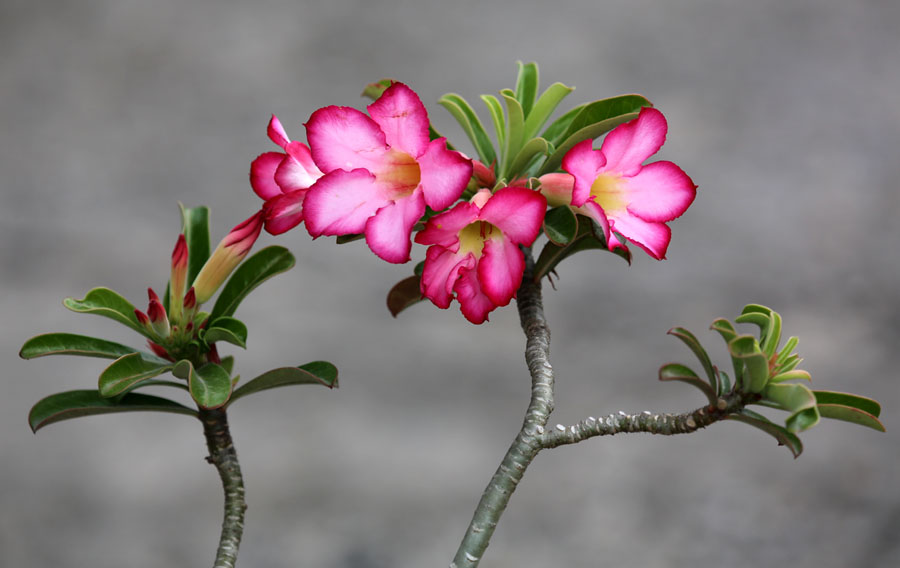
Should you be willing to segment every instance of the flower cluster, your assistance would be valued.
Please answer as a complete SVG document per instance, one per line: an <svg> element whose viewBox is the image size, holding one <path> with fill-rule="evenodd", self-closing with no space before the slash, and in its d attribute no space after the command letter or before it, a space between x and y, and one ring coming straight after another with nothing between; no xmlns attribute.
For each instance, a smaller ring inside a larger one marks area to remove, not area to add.
<svg viewBox="0 0 900 568"><path fill-rule="evenodd" d="M444 137L431 138L427 111L416 93L406 85L394 81L364 113L351 107L330 106L316 110L305 124L309 146L289 139L278 119L273 116L268 126L268 137L284 151L261 154L251 165L250 186L265 202L261 214L267 231L277 235L304 222L311 237L362 235L375 255L393 264L410 261L411 241L428 246L420 280L420 293L441 308L447 308L455 297L465 318L474 323L483 323L494 308L507 305L515 295L526 267L521 247L530 247L540 233L548 206L566 206L598 222L610 250L626 248L623 238L633 242L656 259L664 259L671 233L665 223L681 215L694 199L695 187L690 178L671 162L642 163L663 144L668 126L661 112L644 107L637 118L610 131L599 150L593 150L590 138L573 146L561 162L565 172L543 174L537 189L529 188L524 176L511 175L512 181L497 184L494 169L449 148ZM460 201L467 189L471 199Z"/></svg>

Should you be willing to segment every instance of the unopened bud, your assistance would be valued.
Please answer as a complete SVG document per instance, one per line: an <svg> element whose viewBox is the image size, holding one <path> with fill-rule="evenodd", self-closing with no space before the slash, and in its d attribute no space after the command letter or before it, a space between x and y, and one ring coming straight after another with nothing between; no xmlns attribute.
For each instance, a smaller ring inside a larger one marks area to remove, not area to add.
<svg viewBox="0 0 900 568"><path fill-rule="evenodd" d="M201 304L209 300L230 274L249 252L259 235L264 221L263 212L259 211L248 219L237 226L222 240L200 271L193 284L197 304Z"/></svg>
<svg viewBox="0 0 900 568"><path fill-rule="evenodd" d="M571 204L574 187L574 176L567 173L550 173L539 177L540 185L539 191L547 200L549 207L555 207Z"/></svg>
<svg viewBox="0 0 900 568"><path fill-rule="evenodd" d="M170 333L170 327L167 315L165 310L157 298L151 298L147 313L149 317L150 323L154 331L159 337L164 338L168 337Z"/></svg>
<svg viewBox="0 0 900 568"><path fill-rule="evenodd" d="M188 266L188 251L186 241L184 234L180 234L172 254L171 271L169 290L169 303L171 314L172 321L181 321L182 305L185 290Z"/></svg>

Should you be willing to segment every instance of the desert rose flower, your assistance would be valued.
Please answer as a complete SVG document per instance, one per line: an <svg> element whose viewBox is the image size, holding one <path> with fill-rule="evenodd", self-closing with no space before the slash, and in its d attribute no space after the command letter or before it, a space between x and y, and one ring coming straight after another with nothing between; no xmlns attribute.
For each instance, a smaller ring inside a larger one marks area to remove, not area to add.
<svg viewBox="0 0 900 568"><path fill-rule="evenodd" d="M420 285L422 293L440 308L448 308L455 294L464 315L471 323L480 324L486 320L489 313L497 307L507 305L514 296L521 282L524 270L524 257L518 245L530 246L540 231L546 208L546 199L535 191L520 187L503 187L492 195L489 189L482 189L468 202L460 203L448 211L430 218L423 229L414 239L417 243L429 246Z"/></svg>
<svg viewBox="0 0 900 568"><path fill-rule="evenodd" d="M323 174L313 161L308 146L300 142L290 140L278 118L274 114L268 125L267 132L270 139L284 150L284 152L267 152L257 157L251 164L250 181L253 191L264 200L265 230L272 234L280 234L298 225L303 220L302 207L307 189Z"/></svg>
<svg viewBox="0 0 900 568"><path fill-rule="evenodd" d="M426 205L437 211L445 209L460 197L473 173L471 161L458 152L448 150L444 137L429 141L429 122L426 110L416 93L402 83L395 83L367 108L369 116L353 108L330 106L314 111L306 125L312 156L317 166L325 173L307 192L303 207L306 226L312 236L364 233L369 248L381 258L393 264L409 261L410 237L413 227L424 214Z"/></svg>
<svg viewBox="0 0 900 568"><path fill-rule="evenodd" d="M599 150L592 149L592 140L586 140L574 146L562 159L562 167L572 175L571 205L580 208L579 212L594 218L602 228L610 250L625 246L612 231L618 233L636 244L656 259L663 259L671 237L671 231L665 223L682 215L695 198L696 187L688 176L672 162L660 161L644 165L644 161L657 152L664 142L667 131L667 123L662 113L656 109L644 107L636 119L617 127L606 136ZM545 187L542 191L552 203L558 203L565 192L566 179L563 174L551 174L540 178Z"/></svg>

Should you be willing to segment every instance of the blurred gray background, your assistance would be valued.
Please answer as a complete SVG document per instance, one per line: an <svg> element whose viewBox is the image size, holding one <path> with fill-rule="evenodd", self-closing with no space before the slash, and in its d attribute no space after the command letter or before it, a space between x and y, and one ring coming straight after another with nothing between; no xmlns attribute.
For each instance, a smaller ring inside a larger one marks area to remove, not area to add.
<svg viewBox="0 0 900 568"><path fill-rule="evenodd" d="M139 345L140 338L108 320L69 313L59 302L102 284L143 306L147 285L163 291L179 223L176 202L211 205L215 241L260 206L246 180L251 159L276 147L264 136L269 115L276 112L293 138L304 139L303 121L320 105L365 105L358 95L365 83L389 76L417 89L438 128L467 150L467 141L435 100L451 90L470 98L514 85L516 60L539 61L544 86L558 80L577 87L567 105L628 92L644 93L669 117L669 139L659 157L677 162L700 186L696 202L674 228L668 261L656 262L637 250L632 268L612 255L590 252L563 263L557 291L545 291L559 385L556 424L621 410L685 411L702 403L702 396L687 387L656 382L659 364L692 357L666 330L675 324L694 329L718 357L726 355L718 337L704 330L716 316L734 317L746 302L763 302L781 311L817 386L866 394L884 403L887 434L829 421L805 434L806 452L797 460L763 433L729 422L683 437L618 436L540 454L513 499L482 566L824 567L900 566L900 392L897 375L900 182L900 3L893 0L496 1L333 0L326 2L42 1L4 0L0 4L0 237L3 377L0 411L0 566L32 568L202 566L211 564L221 516L219 479L207 463L200 425L184 416L138 414L80 419L30 434L26 412L37 399L60 390L92 387L105 361L62 357L23 362L16 355L26 337L50 331L81 332ZM237 370L247 379L271 367L328 358L341 369L340 390L300 387L257 395L232 407L232 429L244 468L249 505L240 565L258 568L298 566L363 568L444 566L450 561L483 488L519 426L530 391L515 308L499 309L484 326L470 326L458 312L420 304L394 321L384 307L384 294L412 268L386 265L359 243L336 248L328 238L313 243L302 228L259 244L281 243L294 251L299 265L250 298L237 313L251 328L249 350L238 354Z"/></svg>

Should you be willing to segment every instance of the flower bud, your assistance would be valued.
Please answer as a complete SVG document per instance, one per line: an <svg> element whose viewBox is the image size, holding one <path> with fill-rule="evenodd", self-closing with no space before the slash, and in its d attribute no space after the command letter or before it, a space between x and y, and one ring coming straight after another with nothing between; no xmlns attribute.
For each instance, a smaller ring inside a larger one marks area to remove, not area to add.
<svg viewBox="0 0 900 568"><path fill-rule="evenodd" d="M219 244L198 274L193 284L197 304L201 304L209 300L230 274L249 252L259 235L264 221L263 212L259 211L248 219L235 227Z"/></svg>
<svg viewBox="0 0 900 568"><path fill-rule="evenodd" d="M555 207L571 204L574 186L574 176L567 173L550 173L539 177L540 185L539 191L547 200L549 207Z"/></svg>
<svg viewBox="0 0 900 568"><path fill-rule="evenodd" d="M173 322L181 322L182 306L185 290L188 266L188 252L185 235L180 233L172 254L170 285L169 288L169 297L170 315Z"/></svg>

